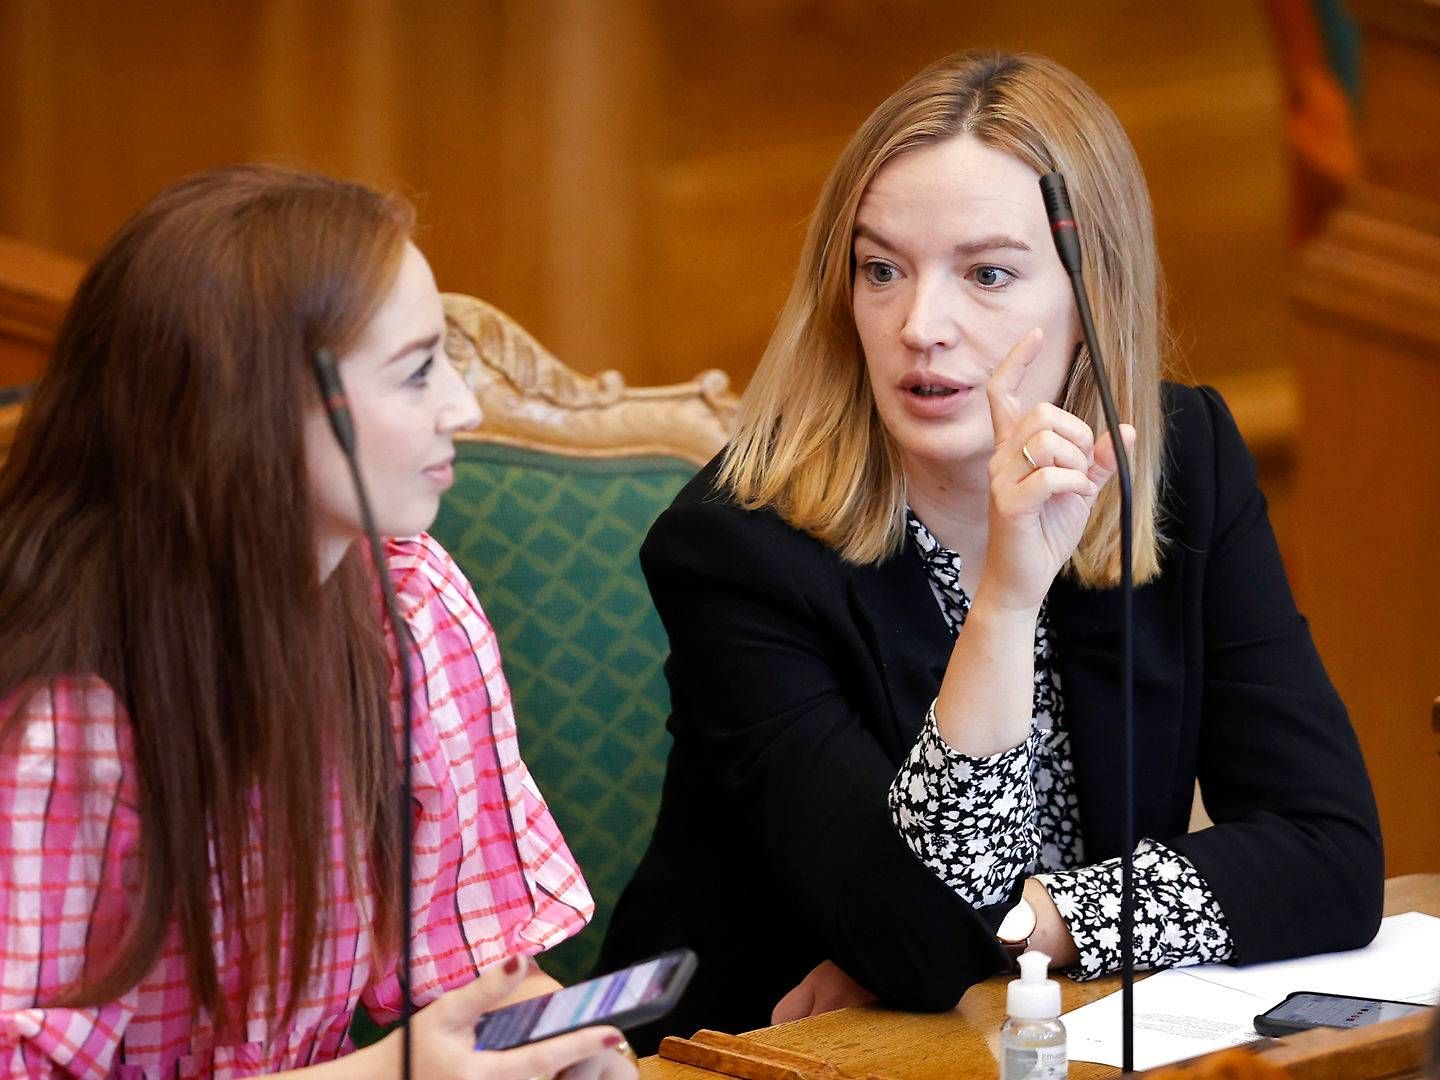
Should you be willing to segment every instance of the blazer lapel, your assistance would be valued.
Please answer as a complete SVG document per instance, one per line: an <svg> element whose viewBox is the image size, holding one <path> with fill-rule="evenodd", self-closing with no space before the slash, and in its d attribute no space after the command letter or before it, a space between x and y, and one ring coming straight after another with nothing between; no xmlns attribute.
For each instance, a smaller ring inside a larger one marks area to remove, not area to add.
<svg viewBox="0 0 1440 1080"><path fill-rule="evenodd" d="M927 711L938 690L954 644L933 595L918 554L907 540L900 553L878 565L854 568L851 581L851 601L856 622L877 659L891 710L891 725L898 754L907 752L917 737Z"/></svg>
<svg viewBox="0 0 1440 1080"><path fill-rule="evenodd" d="M1121 611L1119 589L1087 590L1062 577L1051 586L1048 607L1074 768L1087 863L1119 855L1122 841L1122 721L1118 688L1120 679ZM908 542L898 555L876 566L853 568L850 591L854 618L877 661L892 715L888 718L896 761L911 747L944 675L953 644L917 553ZM1135 623L1145 631L1135 640L1136 802L1138 836L1168 835L1173 831L1180 736L1184 717L1183 620L1166 588L1152 584L1135 591Z"/></svg>

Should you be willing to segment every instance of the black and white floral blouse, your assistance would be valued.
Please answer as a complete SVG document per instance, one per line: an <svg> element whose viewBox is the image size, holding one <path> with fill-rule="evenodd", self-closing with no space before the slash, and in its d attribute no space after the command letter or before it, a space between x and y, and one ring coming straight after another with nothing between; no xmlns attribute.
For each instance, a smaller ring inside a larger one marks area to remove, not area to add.
<svg viewBox="0 0 1440 1080"><path fill-rule="evenodd" d="M1086 866L1061 684L1056 667L1045 606L1037 621L1032 729L1025 742L991 757L975 758L951 749L940 737L932 704L918 740L890 788L891 813L903 838L924 864L974 907L999 903L1020 877L1034 874L1048 889L1081 955L1076 977L1090 979L1120 968L1120 859ZM1186 857L1148 838L1135 851L1135 958L1137 967L1165 967L1228 960L1234 952L1225 916L1207 884ZM925 565L933 593L952 635L960 633L971 602L959 583L961 557L941 545L917 517L907 515L909 534Z"/></svg>

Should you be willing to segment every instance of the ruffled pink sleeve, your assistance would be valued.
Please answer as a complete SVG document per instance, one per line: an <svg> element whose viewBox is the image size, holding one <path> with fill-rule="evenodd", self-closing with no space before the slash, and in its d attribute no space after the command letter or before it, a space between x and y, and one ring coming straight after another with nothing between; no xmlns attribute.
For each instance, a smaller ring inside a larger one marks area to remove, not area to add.
<svg viewBox="0 0 1440 1080"><path fill-rule="evenodd" d="M9 1077L105 1077L110 1071L111 1061L137 1004L134 990L115 1001L88 1008L45 1008L40 1005L109 959L107 953L124 935L126 904L122 867L137 849L139 837L138 791L129 724L119 718L112 692L97 681L61 680L35 691L18 722L13 719L14 695L0 707L9 736L0 752L0 1061Z"/></svg>
<svg viewBox="0 0 1440 1080"><path fill-rule="evenodd" d="M581 873L520 754L512 706L495 634L462 572L434 539L425 536L389 543L388 566L405 623L415 646L414 749L411 765L416 797L412 993L418 1005L472 979L478 970L513 953L538 953L577 933L591 918L595 906ZM382 1023L399 1009L398 982L392 969L375 981L362 1000ZM398 734L400 726L398 666L391 690Z"/></svg>

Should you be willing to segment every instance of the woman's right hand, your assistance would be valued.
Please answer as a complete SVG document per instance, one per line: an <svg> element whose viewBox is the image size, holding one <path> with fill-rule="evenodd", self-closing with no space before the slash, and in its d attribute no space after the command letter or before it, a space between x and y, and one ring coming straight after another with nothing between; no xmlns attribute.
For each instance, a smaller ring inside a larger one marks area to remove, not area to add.
<svg viewBox="0 0 1440 1080"><path fill-rule="evenodd" d="M986 386L996 445L989 467L990 503L986 562L980 591L988 603L1013 612L1037 611L1053 581L1079 544L1098 494L1118 468L1109 433L1097 439L1086 422L1053 404L1042 401L1025 411L1019 389L1029 365L1041 351L1042 331L1033 329L1014 346ZM1125 423L1120 427L1128 449L1133 449L1136 429Z"/></svg>
<svg viewBox="0 0 1440 1080"><path fill-rule="evenodd" d="M413 1075L430 1080L524 1080L534 1077L560 1076L567 1080L629 1080L637 1075L633 1061L620 1050L625 1040L615 1027L596 1026L506 1051L475 1051L474 1025L484 1013L500 1005L522 982L528 961L513 957L482 972L473 982L446 992L412 1017ZM401 1032L395 1031L376 1046L394 1064L385 1075L400 1076Z"/></svg>
<svg viewBox="0 0 1440 1080"><path fill-rule="evenodd" d="M831 960L824 960L777 1003L772 1011L771 1024L778 1024L822 1014L833 1010L871 1003L877 1000L877 996L856 981Z"/></svg>

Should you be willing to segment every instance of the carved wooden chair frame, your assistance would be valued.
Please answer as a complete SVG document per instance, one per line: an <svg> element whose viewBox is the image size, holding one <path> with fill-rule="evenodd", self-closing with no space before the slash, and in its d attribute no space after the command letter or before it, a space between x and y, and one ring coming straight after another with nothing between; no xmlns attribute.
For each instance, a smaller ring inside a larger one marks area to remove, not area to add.
<svg viewBox="0 0 1440 1080"><path fill-rule="evenodd" d="M724 372L709 369L687 383L650 387L630 387L613 369L590 378L565 366L508 316L484 301L454 293L443 295L448 326L446 350L475 395L484 416L480 426L457 437L580 457L675 456L701 466L723 446L733 427L737 404Z"/></svg>

